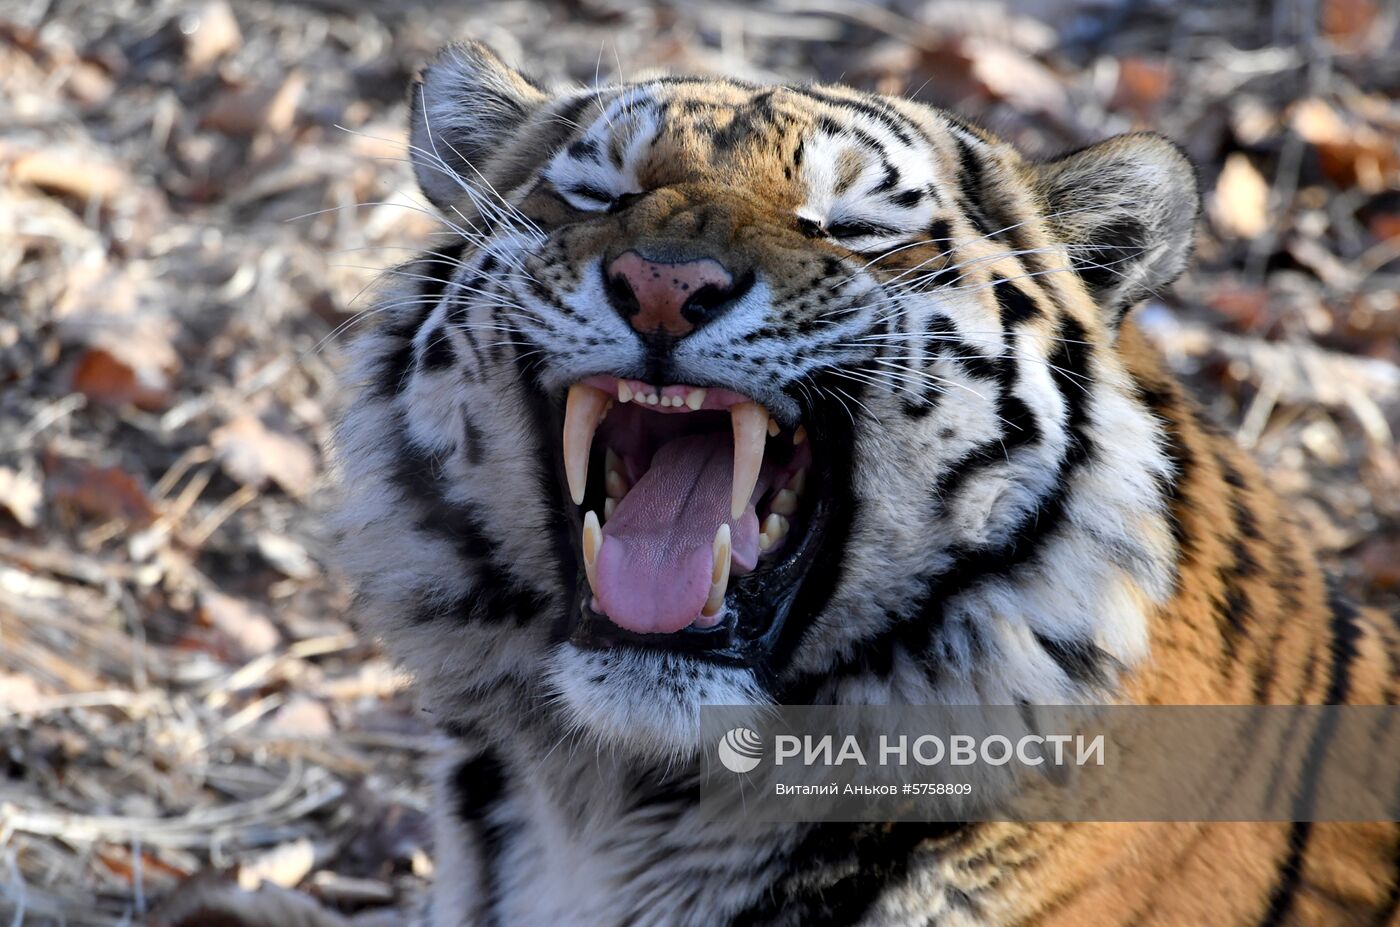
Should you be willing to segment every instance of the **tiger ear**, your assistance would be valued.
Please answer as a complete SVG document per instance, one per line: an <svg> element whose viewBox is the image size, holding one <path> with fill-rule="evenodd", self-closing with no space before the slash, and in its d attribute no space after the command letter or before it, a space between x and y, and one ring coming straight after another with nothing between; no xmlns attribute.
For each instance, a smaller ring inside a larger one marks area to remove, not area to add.
<svg viewBox="0 0 1400 927"><path fill-rule="evenodd" d="M1120 136L1036 166L1036 180L1051 226L1070 247L1072 264L1094 298L1117 323L1139 301L1175 279L1183 271L1191 252L1200 199L1194 168L1180 148L1152 132Z"/></svg>
<svg viewBox="0 0 1400 927"><path fill-rule="evenodd" d="M437 207L445 212L464 197L463 183L479 183L477 171L526 120L550 98L543 87L502 61L493 51L478 42L445 47L411 86L411 161L422 192Z"/></svg>

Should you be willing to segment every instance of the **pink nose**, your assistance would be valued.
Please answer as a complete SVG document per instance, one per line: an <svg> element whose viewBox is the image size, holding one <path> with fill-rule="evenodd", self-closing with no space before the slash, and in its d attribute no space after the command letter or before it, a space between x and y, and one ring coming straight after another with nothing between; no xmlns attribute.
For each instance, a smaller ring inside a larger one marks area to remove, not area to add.
<svg viewBox="0 0 1400 927"><path fill-rule="evenodd" d="M683 337L706 320L706 316L727 300L733 288L733 277L719 262L708 258L678 263L652 262L634 251L626 251L607 266L607 290L611 303L636 331L645 335L664 333L672 337Z"/></svg>

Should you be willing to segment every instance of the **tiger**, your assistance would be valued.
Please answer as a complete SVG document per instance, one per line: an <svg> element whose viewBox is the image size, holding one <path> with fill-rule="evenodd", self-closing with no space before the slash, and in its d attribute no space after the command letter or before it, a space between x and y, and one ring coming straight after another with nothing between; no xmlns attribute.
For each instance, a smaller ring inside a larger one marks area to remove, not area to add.
<svg viewBox="0 0 1400 927"><path fill-rule="evenodd" d="M910 99L824 84L761 85L731 78L656 75L577 89L531 78L479 43L450 45L413 80L408 138L415 181L448 230L438 245L387 274L369 329L354 341L334 450L336 543L361 621L408 674L445 747L433 766L435 875L421 918L430 927L773 925L1400 925L1400 834L1391 823L809 823L755 827L696 811L699 705L1395 704L1400 638L1392 622L1354 607L1332 589L1294 518L1231 437L1204 415L1136 325L1131 311L1186 268L1201 200L1193 164L1159 134L1127 133L1054 158L1034 159L960 116Z"/></svg>

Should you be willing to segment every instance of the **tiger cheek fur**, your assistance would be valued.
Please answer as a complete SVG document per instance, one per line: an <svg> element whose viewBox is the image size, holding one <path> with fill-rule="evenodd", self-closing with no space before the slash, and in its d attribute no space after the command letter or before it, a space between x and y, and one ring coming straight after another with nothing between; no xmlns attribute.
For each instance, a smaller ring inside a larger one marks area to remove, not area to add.
<svg viewBox="0 0 1400 927"><path fill-rule="evenodd" d="M1312 556L1251 463L1202 418L1127 317L1135 303L1179 274L1188 257L1198 200L1191 166L1169 142L1144 133L1039 163L946 112L840 87L764 87L716 78L661 78L590 90L554 90L507 67L481 45L449 48L413 87L412 161L420 184L453 235L388 277L374 329L358 339L337 446L339 548L365 623L414 677L423 702L452 744L437 771L437 874L427 925L872 925L1386 923L1395 917L1396 830L1389 825L810 825L761 829L698 818L694 803L698 704L1394 702L1396 632L1330 596ZM607 554L628 537L654 537L708 518L695 615L676 609L638 581L644 568ZM660 487L663 465L689 475L708 500L676 502ZM748 510L727 495L753 449L761 460ZM625 435L628 421L647 447L640 463L603 442Z"/></svg>

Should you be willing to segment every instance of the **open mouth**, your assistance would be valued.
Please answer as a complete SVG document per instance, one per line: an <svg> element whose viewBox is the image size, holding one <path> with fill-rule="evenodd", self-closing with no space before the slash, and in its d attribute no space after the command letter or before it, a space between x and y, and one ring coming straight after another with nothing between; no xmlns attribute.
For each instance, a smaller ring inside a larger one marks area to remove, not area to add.
<svg viewBox="0 0 1400 927"><path fill-rule="evenodd" d="M596 648L625 644L693 652L725 661L748 663L771 647L816 552L831 506L820 488L826 468L825 456L802 422L780 423L758 402L732 390L678 385L657 386L600 374L574 384L568 392L562 426L563 474L581 569L569 638L577 647Z"/></svg>

